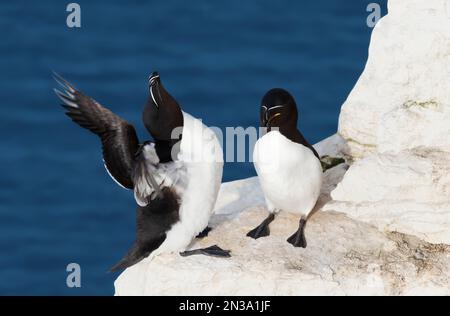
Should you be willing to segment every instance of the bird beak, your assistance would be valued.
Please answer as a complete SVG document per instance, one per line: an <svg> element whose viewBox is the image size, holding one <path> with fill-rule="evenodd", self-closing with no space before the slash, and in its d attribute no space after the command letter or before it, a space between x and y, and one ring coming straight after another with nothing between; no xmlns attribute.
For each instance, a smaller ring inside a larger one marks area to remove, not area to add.
<svg viewBox="0 0 450 316"><path fill-rule="evenodd" d="M160 104L162 104L162 99L160 90L161 88L161 83L159 74L156 72L154 72L150 75L149 80L149 91L152 99L157 108L159 108Z"/></svg>
<svg viewBox="0 0 450 316"><path fill-rule="evenodd" d="M160 76L159 76L158 72L152 72L152 73L149 77L149 83L151 86L154 82L155 83L160 80Z"/></svg>
<svg viewBox="0 0 450 316"><path fill-rule="evenodd" d="M275 113L269 117L269 112L267 109L263 114L263 118L262 122L263 127L265 127L269 129L272 127L271 124L275 118L281 116L281 113Z"/></svg>
<svg viewBox="0 0 450 316"><path fill-rule="evenodd" d="M261 123L262 127L267 127L268 119L268 111L267 107L263 106L262 107L262 119Z"/></svg>
<svg viewBox="0 0 450 316"><path fill-rule="evenodd" d="M274 119L282 115L280 114L282 113L276 113L274 114L267 120L266 127L271 127L271 124Z"/></svg>

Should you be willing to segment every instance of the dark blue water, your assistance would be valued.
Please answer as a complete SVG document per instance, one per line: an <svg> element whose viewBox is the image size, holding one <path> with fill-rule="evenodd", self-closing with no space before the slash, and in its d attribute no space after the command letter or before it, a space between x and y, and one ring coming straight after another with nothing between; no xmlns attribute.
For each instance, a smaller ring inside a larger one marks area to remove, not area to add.
<svg viewBox="0 0 450 316"><path fill-rule="evenodd" d="M0 109L1 149L0 162L0 294L112 294L115 274L107 274L107 269L124 254L134 238L134 214L135 204L131 195L113 184L103 169L98 139L70 122L64 115L52 91L54 83L49 72L56 70L75 83L79 88L136 125L142 140L148 137L140 122L141 110L147 95L147 77L153 69L160 72L167 87L187 112L204 119L205 123L216 126L254 126L258 124L258 107L261 96L272 87L284 87L294 94L301 109L300 126L308 140L316 142L336 131L339 109L364 67L371 30L366 24L368 0L265 1L260 0L218 1L204 0L188 1L79 1L82 9L82 29L67 29L65 8L69 1L2 1L0 5L0 70L1 104ZM225 166L224 181L254 176L252 164L230 163ZM71 262L80 263L82 270L81 289L66 288L66 265ZM386 1L379 1L384 11Z"/></svg>

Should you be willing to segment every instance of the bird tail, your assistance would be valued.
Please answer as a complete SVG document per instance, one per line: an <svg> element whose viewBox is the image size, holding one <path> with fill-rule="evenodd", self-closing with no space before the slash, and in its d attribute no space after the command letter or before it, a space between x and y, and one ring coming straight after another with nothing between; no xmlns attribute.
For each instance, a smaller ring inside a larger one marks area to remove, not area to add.
<svg viewBox="0 0 450 316"><path fill-rule="evenodd" d="M150 253L141 250L141 248L135 243L124 258L122 259L115 265L110 269L110 272L117 272L115 271L123 270L139 262L148 256Z"/></svg>

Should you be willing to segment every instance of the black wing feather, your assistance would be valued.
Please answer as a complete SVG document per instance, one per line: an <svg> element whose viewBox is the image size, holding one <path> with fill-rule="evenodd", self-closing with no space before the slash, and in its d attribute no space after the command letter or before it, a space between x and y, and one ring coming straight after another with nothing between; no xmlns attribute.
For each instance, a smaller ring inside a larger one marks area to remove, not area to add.
<svg viewBox="0 0 450 316"><path fill-rule="evenodd" d="M139 146L138 138L135 130L133 126L88 96L85 95L63 78L55 73L55 80L63 87L63 92L55 89L57 95L63 102L62 106L67 110L66 115L70 117L73 121L82 127L87 129L99 136L102 142L103 156L106 168L110 174L119 184L128 189L133 189L132 172L134 165L134 156L138 150Z"/></svg>

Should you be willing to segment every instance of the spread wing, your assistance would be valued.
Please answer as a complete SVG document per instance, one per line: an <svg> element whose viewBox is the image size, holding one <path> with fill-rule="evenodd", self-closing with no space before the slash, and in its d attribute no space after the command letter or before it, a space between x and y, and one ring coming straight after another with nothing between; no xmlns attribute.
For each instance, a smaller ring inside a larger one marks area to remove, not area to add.
<svg viewBox="0 0 450 316"><path fill-rule="evenodd" d="M55 88L55 93L63 102L62 106L67 110L66 115L70 117L73 121L82 127L87 129L99 136L101 140L102 144L104 164L111 177L120 185L125 188L130 189L134 189L132 174L134 167L134 157L139 148L139 141L135 130L133 126L109 110L105 108L93 99L85 95L63 78L55 73L53 78L62 86L63 92Z"/></svg>

